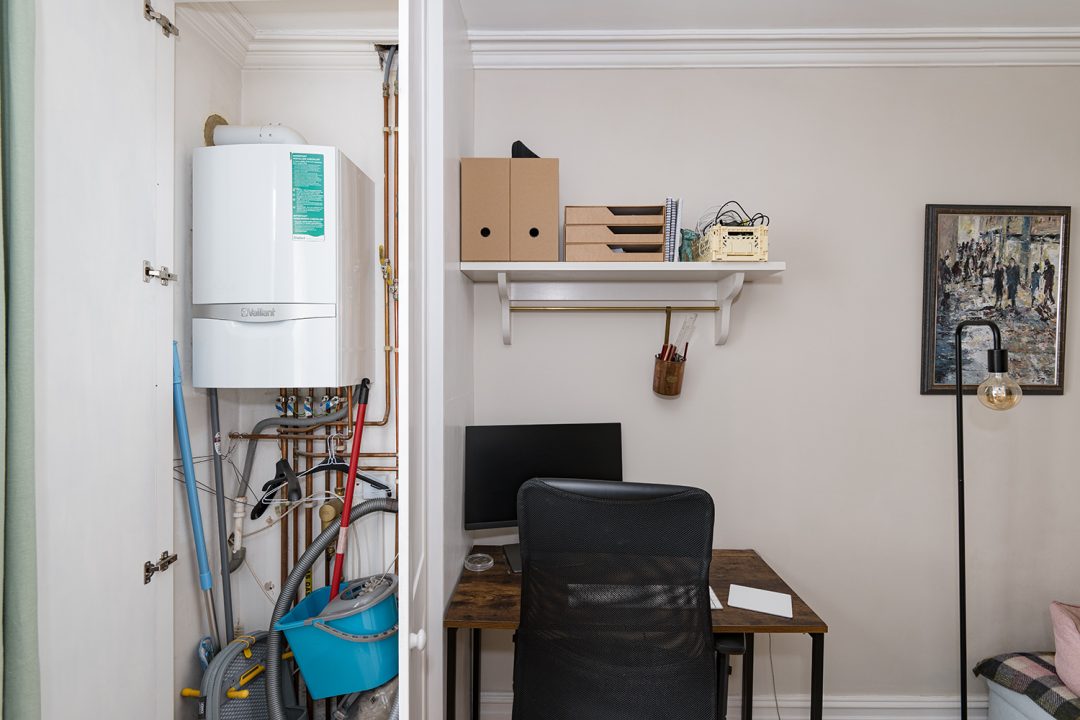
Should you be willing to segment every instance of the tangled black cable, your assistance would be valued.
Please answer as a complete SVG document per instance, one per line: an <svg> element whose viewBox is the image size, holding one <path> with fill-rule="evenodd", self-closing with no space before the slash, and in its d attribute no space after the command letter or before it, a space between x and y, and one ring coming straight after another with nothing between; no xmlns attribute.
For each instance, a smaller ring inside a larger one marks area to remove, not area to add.
<svg viewBox="0 0 1080 720"><path fill-rule="evenodd" d="M699 221L697 231L702 235L715 225L727 226L738 226L769 225L769 216L761 212L749 214L738 201L731 200L726 202L717 209L708 211Z"/></svg>

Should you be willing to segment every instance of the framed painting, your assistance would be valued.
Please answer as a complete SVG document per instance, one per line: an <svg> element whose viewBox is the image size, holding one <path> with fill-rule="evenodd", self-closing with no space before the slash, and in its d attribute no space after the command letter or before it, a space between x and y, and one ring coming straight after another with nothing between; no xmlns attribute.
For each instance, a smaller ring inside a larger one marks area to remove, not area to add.
<svg viewBox="0 0 1080 720"><path fill-rule="evenodd" d="M1003 347L1009 350L1010 374L1020 383L1025 394L1063 394L1070 207L1051 206L926 205L925 226L924 290L921 394L956 393L954 333L958 322L969 319L992 319L1001 329ZM962 359L964 392L971 394L987 374L985 349L991 347L990 330L977 326L966 331Z"/></svg>

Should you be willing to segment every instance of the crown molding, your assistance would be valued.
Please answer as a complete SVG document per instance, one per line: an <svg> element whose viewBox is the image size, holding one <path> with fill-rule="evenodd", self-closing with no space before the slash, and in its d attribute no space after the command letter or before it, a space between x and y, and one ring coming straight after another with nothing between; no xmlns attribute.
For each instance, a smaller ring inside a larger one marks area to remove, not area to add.
<svg viewBox="0 0 1080 720"><path fill-rule="evenodd" d="M378 29L367 31L308 31L300 32L258 31L248 46L244 66L245 70L317 69L325 70L378 70L380 66L379 58L374 46L378 44L396 44L397 29Z"/></svg>
<svg viewBox="0 0 1080 720"><path fill-rule="evenodd" d="M258 30L231 3L193 3L178 10L178 22L202 36L239 68L246 70L277 70L294 69L317 70L379 70L379 57L374 48L375 44L397 44L397 29L381 29L358 31L320 30L298 31Z"/></svg>
<svg viewBox="0 0 1080 720"><path fill-rule="evenodd" d="M203 37L237 67L243 68L249 46L256 34L256 30L240 12L230 3L193 3L177 8L177 22L184 29L190 28Z"/></svg>
<svg viewBox="0 0 1080 720"><path fill-rule="evenodd" d="M821 30L644 31L634 30L602 31L469 31L475 69L706 68L1047 66L1080 66L1080 28L975 28L921 29L875 30L853 29Z"/></svg>

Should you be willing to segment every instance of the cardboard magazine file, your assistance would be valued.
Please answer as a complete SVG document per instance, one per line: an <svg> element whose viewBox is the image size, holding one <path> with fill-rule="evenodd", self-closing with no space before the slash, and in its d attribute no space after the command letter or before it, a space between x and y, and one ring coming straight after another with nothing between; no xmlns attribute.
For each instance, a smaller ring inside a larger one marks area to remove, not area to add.
<svg viewBox="0 0 1080 720"><path fill-rule="evenodd" d="M462 158L461 163L461 262L510 261L510 160L506 158Z"/></svg>
<svg viewBox="0 0 1080 720"><path fill-rule="evenodd" d="M558 159L461 158L461 258L462 262L558 261Z"/></svg>
<svg viewBox="0 0 1080 720"><path fill-rule="evenodd" d="M554 262L559 260L559 230L558 219L559 197L559 159L538 158L534 159L515 158L510 160L510 261Z"/></svg>

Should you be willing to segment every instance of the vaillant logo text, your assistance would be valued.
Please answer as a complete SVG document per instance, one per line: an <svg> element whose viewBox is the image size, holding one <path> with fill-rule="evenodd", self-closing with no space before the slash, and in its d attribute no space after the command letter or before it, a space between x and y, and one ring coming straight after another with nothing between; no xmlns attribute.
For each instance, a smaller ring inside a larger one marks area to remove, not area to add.
<svg viewBox="0 0 1080 720"><path fill-rule="evenodd" d="M276 314L276 308L250 307L242 307L240 311L240 316L243 318L256 317L273 318Z"/></svg>

